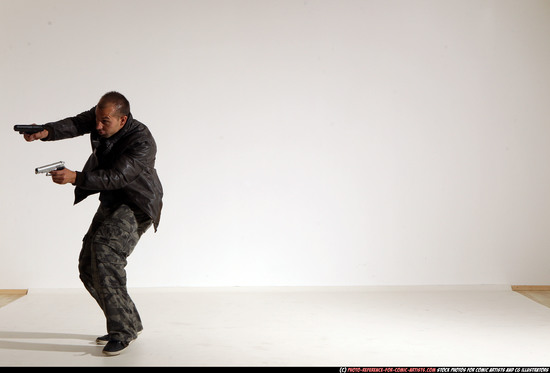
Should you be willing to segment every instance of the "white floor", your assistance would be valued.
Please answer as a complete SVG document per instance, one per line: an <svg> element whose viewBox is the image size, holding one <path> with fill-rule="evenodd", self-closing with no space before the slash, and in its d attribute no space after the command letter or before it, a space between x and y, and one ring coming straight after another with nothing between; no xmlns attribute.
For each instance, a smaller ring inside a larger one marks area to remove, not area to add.
<svg viewBox="0 0 550 373"><path fill-rule="evenodd" d="M104 334L104 319L97 305L84 290L30 290L28 295L0 309L0 366L331 366L336 367L395 366L550 366L550 309L504 287L481 287L443 288L213 288L132 289L131 294L141 314L146 330L120 357L103 357L94 337Z"/></svg>

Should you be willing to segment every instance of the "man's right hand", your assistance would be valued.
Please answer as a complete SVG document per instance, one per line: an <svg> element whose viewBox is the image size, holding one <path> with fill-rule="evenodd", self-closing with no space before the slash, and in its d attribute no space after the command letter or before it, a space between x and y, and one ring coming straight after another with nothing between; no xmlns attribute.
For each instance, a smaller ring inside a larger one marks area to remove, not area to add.
<svg viewBox="0 0 550 373"><path fill-rule="evenodd" d="M42 139L47 137L49 134L48 130L45 129L45 130L32 134L24 134L24 137L27 142L29 142Z"/></svg>

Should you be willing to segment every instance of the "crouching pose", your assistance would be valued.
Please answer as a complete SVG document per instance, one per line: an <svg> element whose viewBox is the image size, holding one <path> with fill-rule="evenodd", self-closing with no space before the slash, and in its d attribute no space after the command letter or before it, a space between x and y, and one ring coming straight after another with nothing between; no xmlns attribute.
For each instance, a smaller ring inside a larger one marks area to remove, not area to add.
<svg viewBox="0 0 550 373"><path fill-rule="evenodd" d="M107 355L117 355L136 339L143 328L139 313L126 288L126 270L127 259L143 234L152 224L156 232L161 214L163 190L155 168L156 144L148 128L132 116L128 100L119 92L109 92L103 96L95 107L78 115L55 122L44 124L44 131L24 135L26 141L42 140L52 141L90 134L92 153L81 172L65 168L51 172L52 181L58 184L71 184L75 186L75 205L91 194L99 193L100 205L83 240L83 244L79 258L79 268L80 278L88 291L98 303L106 317L107 334L97 338L96 343L105 345L103 352Z"/></svg>

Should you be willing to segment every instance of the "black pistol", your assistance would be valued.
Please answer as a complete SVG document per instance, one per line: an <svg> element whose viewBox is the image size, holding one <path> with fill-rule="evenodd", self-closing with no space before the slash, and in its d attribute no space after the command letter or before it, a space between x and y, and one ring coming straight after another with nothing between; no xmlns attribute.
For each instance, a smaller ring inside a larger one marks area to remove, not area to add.
<svg viewBox="0 0 550 373"><path fill-rule="evenodd" d="M20 133L21 134L33 134L39 132L40 132L46 128L42 125L15 125L14 127L14 131L16 131Z"/></svg>

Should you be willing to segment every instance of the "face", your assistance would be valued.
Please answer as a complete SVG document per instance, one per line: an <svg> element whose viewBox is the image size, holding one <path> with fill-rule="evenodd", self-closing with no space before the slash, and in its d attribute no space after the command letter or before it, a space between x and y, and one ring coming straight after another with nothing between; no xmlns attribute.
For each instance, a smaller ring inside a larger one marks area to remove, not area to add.
<svg viewBox="0 0 550 373"><path fill-rule="evenodd" d="M104 138L108 138L112 136L118 132L123 127L127 120L127 116L117 116L116 112L116 108L114 104L108 104L101 108L100 109L98 105L95 110L96 120L96 130L99 135Z"/></svg>

